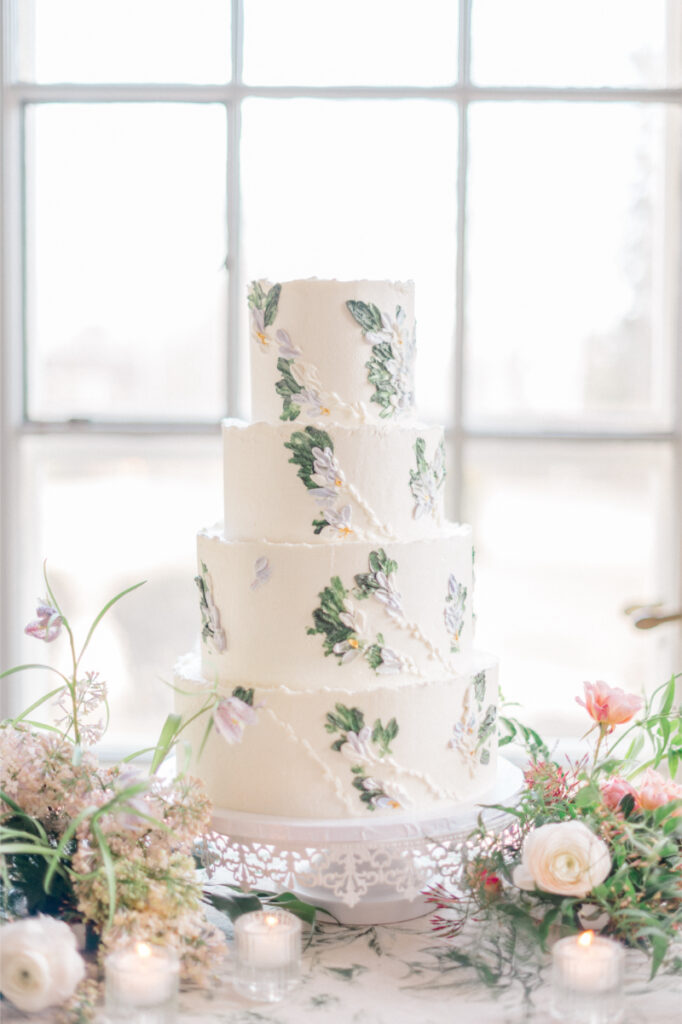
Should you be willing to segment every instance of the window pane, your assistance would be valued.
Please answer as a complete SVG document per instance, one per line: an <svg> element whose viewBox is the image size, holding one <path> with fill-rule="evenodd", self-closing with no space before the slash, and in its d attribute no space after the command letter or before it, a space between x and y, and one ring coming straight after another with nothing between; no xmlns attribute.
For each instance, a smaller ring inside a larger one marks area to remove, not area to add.
<svg viewBox="0 0 682 1024"><path fill-rule="evenodd" d="M627 606L659 601L675 602L679 567L674 559L672 453L666 444L562 444L555 442L524 443L482 441L468 444L465 462L466 519L473 524L476 553L476 581L477 647L499 652L504 695L546 715L554 732L578 735L584 730L584 715L572 701L585 680L602 679L635 691L661 683L674 671L675 624L646 632L636 630L623 612Z"/></svg>
<svg viewBox="0 0 682 1024"><path fill-rule="evenodd" d="M424 85L452 83L457 77L458 31L458 3L454 0L347 0L342 3L321 3L317 0L250 0L245 6L244 75L247 82L259 84L306 84L310 85L353 84L381 85L388 84Z"/></svg>
<svg viewBox="0 0 682 1024"><path fill-rule="evenodd" d="M162 82L217 83L226 81L230 74L230 0L148 0L19 0L20 57L19 74L22 79L43 82Z"/></svg>
<svg viewBox="0 0 682 1024"><path fill-rule="evenodd" d="M443 421L450 417L450 377L454 324L457 117L454 105L413 101L249 101L244 104L243 139L244 244L247 278L263 276L278 280L309 276L346 278L415 279L418 323L417 398L427 417Z"/></svg>
<svg viewBox="0 0 682 1024"><path fill-rule="evenodd" d="M161 104L54 104L30 107L27 116L27 147L29 414L37 418L217 419L224 412L225 320L225 192L226 126L224 109L219 105Z"/></svg>
<svg viewBox="0 0 682 1024"><path fill-rule="evenodd" d="M678 206L679 117L676 111L658 106L621 104L490 104L472 106L469 193L467 326L467 414L470 421L551 425L648 428L668 426L671 419L672 359L677 281L677 222L670 212Z"/></svg>
<svg viewBox="0 0 682 1024"><path fill-rule="evenodd" d="M25 439L22 448L22 527L18 606L14 611L19 631L34 614L36 597L43 596L42 559L46 557L51 584L78 638L84 638L95 615L113 595L143 579L147 581L140 590L122 599L101 621L84 661L83 670L98 669L108 682L112 717L107 742L130 747L156 737L172 704L172 693L160 680L171 682L174 661L195 645L201 628L193 578L196 571L196 531L219 517L222 506L220 439L216 438L138 439L38 437ZM68 666L68 644L61 639L47 647L28 637L21 637L23 662L47 659L60 670ZM35 672L21 675L18 707L26 706L50 682Z"/></svg>
<svg viewBox="0 0 682 1024"><path fill-rule="evenodd" d="M586 86L626 86L674 84L680 81L681 30L679 0L554 0L550 3L545 0L473 0L472 21L472 77L480 84L532 84Z"/></svg>

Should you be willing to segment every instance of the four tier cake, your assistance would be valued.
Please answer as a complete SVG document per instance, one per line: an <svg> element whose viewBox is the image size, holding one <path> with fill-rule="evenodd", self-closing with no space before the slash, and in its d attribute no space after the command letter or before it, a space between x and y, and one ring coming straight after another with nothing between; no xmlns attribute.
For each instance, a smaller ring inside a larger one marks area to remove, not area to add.
<svg viewBox="0 0 682 1024"><path fill-rule="evenodd" d="M442 429L415 422L413 384L415 327L412 283L311 280L276 283L256 281L249 287L253 423L223 422L225 524L198 533L198 586L202 617L201 652L181 659L177 667L179 709L189 715L214 687L219 695L207 741L205 721L190 725L196 773L203 778L215 807L284 817L345 818L436 811L477 797L494 783L496 768L497 671L494 659L473 651L473 556L471 528L444 519L445 452Z"/></svg>

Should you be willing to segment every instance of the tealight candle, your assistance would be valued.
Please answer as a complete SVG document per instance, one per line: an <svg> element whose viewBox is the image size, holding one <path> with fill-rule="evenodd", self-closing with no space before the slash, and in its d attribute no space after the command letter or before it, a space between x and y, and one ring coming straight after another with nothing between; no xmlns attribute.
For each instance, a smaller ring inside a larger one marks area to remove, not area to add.
<svg viewBox="0 0 682 1024"><path fill-rule="evenodd" d="M135 1021L139 1024L164 1024L175 1019L177 996L179 984L179 964L176 952L142 942L138 942L126 948L117 950L105 958L105 1003L108 1017L113 1020Z"/></svg>
<svg viewBox="0 0 682 1024"><path fill-rule="evenodd" d="M235 938L234 985L238 992L253 999L271 1001L279 1000L299 981L301 966L301 920L289 912L274 908L244 914L235 921L234 930Z"/></svg>
<svg viewBox="0 0 682 1024"><path fill-rule="evenodd" d="M595 935L593 931L587 931L578 936L572 936L559 941L553 946L552 1011L554 1018L582 1024L614 1024L622 1018L623 1008L624 949L617 941Z"/></svg>

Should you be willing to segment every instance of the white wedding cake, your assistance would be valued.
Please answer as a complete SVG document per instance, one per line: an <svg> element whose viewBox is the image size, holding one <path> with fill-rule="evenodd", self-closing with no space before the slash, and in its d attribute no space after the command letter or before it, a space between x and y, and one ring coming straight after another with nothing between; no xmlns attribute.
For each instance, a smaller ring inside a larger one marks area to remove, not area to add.
<svg viewBox="0 0 682 1024"><path fill-rule="evenodd" d="M189 728L195 759L194 771L203 778L216 808L290 817L335 818L424 812L475 799L494 783L496 770L497 673L495 659L473 652L473 554L471 528L444 520L445 453L442 428L420 425L414 418L413 379L415 331L413 283L311 280L276 283L254 281L247 294L251 326L253 423L223 422L225 524L198 533L198 578L202 617L201 652L181 658L176 671L179 710L190 716L214 686L220 694L209 733L199 717Z"/></svg>

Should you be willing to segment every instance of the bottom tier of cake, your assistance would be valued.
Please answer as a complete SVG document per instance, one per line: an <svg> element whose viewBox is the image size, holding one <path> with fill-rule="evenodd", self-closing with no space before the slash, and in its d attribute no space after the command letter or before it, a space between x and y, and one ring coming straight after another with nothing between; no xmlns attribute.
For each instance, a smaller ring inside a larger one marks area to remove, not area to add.
<svg viewBox="0 0 682 1024"><path fill-rule="evenodd" d="M216 693L214 707L188 725L185 733L193 749L193 771L204 780L214 807L296 818L350 818L430 810L474 799L495 783L497 749L497 662L488 656L474 656L469 671L445 681L394 683L356 691L340 689L293 690L286 687L262 688L239 685L219 686L201 676L199 655L186 655L176 666L176 709L187 720ZM210 714L214 721L206 737Z"/></svg>

